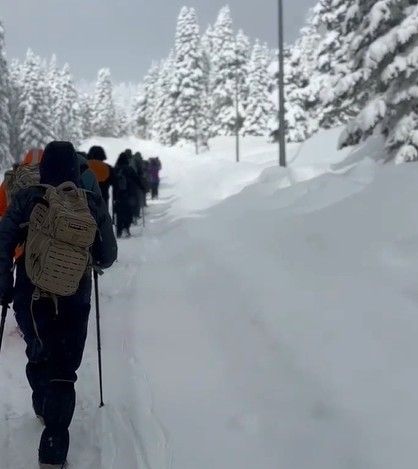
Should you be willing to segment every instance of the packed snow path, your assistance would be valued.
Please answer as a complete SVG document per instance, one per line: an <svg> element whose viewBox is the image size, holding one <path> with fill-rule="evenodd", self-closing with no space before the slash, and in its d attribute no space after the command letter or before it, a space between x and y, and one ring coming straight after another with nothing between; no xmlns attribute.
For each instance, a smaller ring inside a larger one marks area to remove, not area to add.
<svg viewBox="0 0 418 469"><path fill-rule="evenodd" d="M232 174L227 150L197 160L167 150L162 154L165 170L160 201L150 203L146 230L137 227L134 238L120 242L120 260L101 280L105 408L99 411L95 325L93 315L84 363L80 373L78 406L72 430L70 468L137 469L415 469L415 436L418 404L416 378L414 374L418 325L416 283L418 275L418 219L415 208L418 195L417 166L380 168L371 160L361 160L379 150L371 146L349 155L350 168L339 163L331 173L330 164L348 155L327 154L335 144L335 135L327 133L324 140L311 141L305 150L291 154L294 165L290 172L273 167L275 150L255 145L246 150L247 160ZM36 447L41 429L32 415L24 372L24 347L9 319L0 366L0 469L35 469ZM125 148L133 142L109 143Z"/></svg>

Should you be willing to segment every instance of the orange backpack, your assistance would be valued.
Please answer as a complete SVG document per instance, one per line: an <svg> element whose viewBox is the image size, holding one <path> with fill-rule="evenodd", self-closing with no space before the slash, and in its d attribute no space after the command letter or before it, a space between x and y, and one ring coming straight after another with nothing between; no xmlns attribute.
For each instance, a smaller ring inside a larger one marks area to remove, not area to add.
<svg viewBox="0 0 418 469"><path fill-rule="evenodd" d="M88 165L91 171L95 174L96 178L99 183L105 183L110 177L110 166L105 163L101 161L97 160L88 160Z"/></svg>

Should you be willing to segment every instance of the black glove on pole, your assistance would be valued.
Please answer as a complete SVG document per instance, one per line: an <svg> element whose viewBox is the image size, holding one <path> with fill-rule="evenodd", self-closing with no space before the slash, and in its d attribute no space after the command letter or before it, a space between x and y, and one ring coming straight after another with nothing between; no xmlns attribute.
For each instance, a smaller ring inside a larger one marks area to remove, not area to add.
<svg viewBox="0 0 418 469"><path fill-rule="evenodd" d="M1 350L2 343L4 332L5 324L7 315L7 311L8 311L9 306L7 303L2 305L1 323L0 328L0 352Z"/></svg>
<svg viewBox="0 0 418 469"><path fill-rule="evenodd" d="M98 274L97 270L94 270L94 286L95 292L96 314L97 336L98 360L99 375L100 397L100 408L104 406L103 397L103 391L102 368L101 342L100 319L99 293L98 280Z"/></svg>

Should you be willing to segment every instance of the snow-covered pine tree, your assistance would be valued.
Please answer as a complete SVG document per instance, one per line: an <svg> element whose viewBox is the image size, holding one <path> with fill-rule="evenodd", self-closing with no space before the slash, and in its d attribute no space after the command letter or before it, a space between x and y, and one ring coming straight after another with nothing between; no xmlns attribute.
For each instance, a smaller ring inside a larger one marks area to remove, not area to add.
<svg viewBox="0 0 418 469"><path fill-rule="evenodd" d="M87 139L93 136L92 126L93 114L93 107L91 101L90 96L86 94L79 96L79 105L81 124L81 134L83 139Z"/></svg>
<svg viewBox="0 0 418 469"><path fill-rule="evenodd" d="M318 105L319 101L320 81L315 73L318 46L320 39L318 32L312 24L312 18L310 18L307 26L302 29L300 38L289 48L288 54L285 58L285 67L284 74L285 78L286 120L287 129L286 130L287 140L290 142L300 142L305 140L319 129L319 123L321 119L321 112L322 108Z"/></svg>
<svg viewBox="0 0 418 469"><path fill-rule="evenodd" d="M256 41L252 54L249 69L249 92L247 110L247 115L244 124L243 131L243 135L262 136L268 136L270 132L269 124L272 115L274 115L274 109L269 90L269 75L268 71L270 63L269 51L266 45L262 45L259 41Z"/></svg>
<svg viewBox="0 0 418 469"><path fill-rule="evenodd" d="M71 74L69 65L65 64L58 76L58 81L55 86L58 88L58 94L54 112L55 132L56 139L72 142L76 147L81 143L82 137L82 130L81 113L78 102L78 95Z"/></svg>
<svg viewBox="0 0 418 469"><path fill-rule="evenodd" d="M60 74L57 63L57 58L55 54L53 54L48 65L47 76L47 85L49 89L49 105L51 114L53 117L54 134L57 135L59 134L58 124L59 124L57 117L60 113L60 109L59 109L61 93L62 93L61 87L61 83Z"/></svg>
<svg viewBox="0 0 418 469"><path fill-rule="evenodd" d="M21 132L23 120L23 110L21 105L23 90L23 65L16 59L9 64L9 95L8 93L10 123L9 121L10 149L14 162L20 162L22 156L24 151L21 136Z"/></svg>
<svg viewBox="0 0 418 469"><path fill-rule="evenodd" d="M133 109L133 122L134 132L139 138L150 139L153 137L152 132L154 124L155 100L156 91L159 74L159 64L153 63L144 79L144 83L139 86L138 94Z"/></svg>
<svg viewBox="0 0 418 469"><path fill-rule="evenodd" d="M178 20L175 45L175 63L174 67L176 120L176 128L179 141L194 142L200 147L207 147L208 131L207 114L208 110L206 90L207 79L205 75L204 59L196 13L193 8L184 7L181 11Z"/></svg>
<svg viewBox="0 0 418 469"><path fill-rule="evenodd" d="M0 168L5 168L9 166L12 161L12 158L10 150L10 136L9 91L9 75L5 51L5 44L4 31L1 21L0 23Z"/></svg>
<svg viewBox="0 0 418 469"><path fill-rule="evenodd" d="M146 112L147 104L144 86L143 84L140 84L138 88L138 92L134 102L132 111L133 119L133 131L134 135L142 139L147 139L149 125L146 119Z"/></svg>
<svg viewBox="0 0 418 469"><path fill-rule="evenodd" d="M175 104L176 96L176 89L174 81L175 66L174 59L174 52L171 51L168 58L161 64L159 76L156 87L154 120L153 133L159 142L165 145L171 146L177 143L178 137L176 126L176 108Z"/></svg>
<svg viewBox="0 0 418 469"><path fill-rule="evenodd" d="M206 30L202 37L201 41L203 50L208 56L208 57L210 61L212 56L213 50L213 43L214 31L212 25L209 25Z"/></svg>
<svg viewBox="0 0 418 469"><path fill-rule="evenodd" d="M120 138L129 135L130 131L130 123L128 115L126 111L123 107L119 105L120 106L116 106L116 137Z"/></svg>
<svg viewBox="0 0 418 469"><path fill-rule="evenodd" d="M307 85L308 81L303 79L298 72L299 60L300 58L297 42L294 45L285 47L284 52L284 73L285 95L285 114L286 138L288 142L300 142L305 140L309 136L308 123L308 111L304 109L306 101L305 89ZM270 122L270 136L274 141L278 141L279 135L279 118L278 114L279 106L278 82L279 64L277 57L270 66L269 73L271 82L269 87L272 101L275 107L275 113ZM295 50L298 52L295 57ZM278 50L276 54L278 57Z"/></svg>
<svg viewBox="0 0 418 469"><path fill-rule="evenodd" d="M340 147L355 144L369 136L378 126L386 139L386 146L391 155L399 162L418 160L418 6L415 0L355 0L347 15L347 22L355 18L360 24L352 43L351 50L353 57L357 59L354 71L340 83L339 91L343 97L354 94L360 95L367 103L356 117L349 123L340 140Z"/></svg>
<svg viewBox="0 0 418 469"><path fill-rule="evenodd" d="M109 69L104 68L99 71L95 90L93 106L93 114L92 129L94 135L106 137L114 137L116 134L116 114L113 96L113 88L110 71Z"/></svg>
<svg viewBox="0 0 418 469"><path fill-rule="evenodd" d="M211 136L222 135L233 135L236 127L235 92L236 58L235 41L230 8L226 6L221 9L213 30L212 47L212 65L210 91L211 119L212 120L211 131Z"/></svg>
<svg viewBox="0 0 418 469"><path fill-rule="evenodd" d="M319 125L324 128L331 128L345 123L358 112L357 95L349 96L344 99L335 94L335 90L340 80L350 74L354 66L354 61L349 49L352 42L357 21L347 21L348 12L352 4L344 0L320 0L313 11L312 24L321 39L317 47L317 57L315 71L315 82L319 88L319 100L316 104L323 110Z"/></svg>
<svg viewBox="0 0 418 469"><path fill-rule="evenodd" d="M41 65L41 60L29 49L23 66L22 92L21 99L21 108L23 115L20 137L24 151L34 147L44 147L48 142L54 138L53 128L51 115L46 76L46 72Z"/></svg>
<svg viewBox="0 0 418 469"><path fill-rule="evenodd" d="M206 90L208 94L211 87L212 64L213 50L213 28L210 24L207 29L203 35L201 41L203 52L204 68L204 72L206 79Z"/></svg>
<svg viewBox="0 0 418 469"><path fill-rule="evenodd" d="M250 72L251 48L249 37L248 38L241 29L236 36L235 50L236 58L235 66L236 68L236 73L238 100L238 104L239 120L238 125L240 132L246 118L246 111L248 103L250 89Z"/></svg>

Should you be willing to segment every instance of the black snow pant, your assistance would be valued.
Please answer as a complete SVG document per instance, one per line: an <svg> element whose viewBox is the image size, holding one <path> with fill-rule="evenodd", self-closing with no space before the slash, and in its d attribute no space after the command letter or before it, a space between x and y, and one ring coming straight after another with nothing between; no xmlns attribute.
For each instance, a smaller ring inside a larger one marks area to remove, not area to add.
<svg viewBox="0 0 418 469"><path fill-rule="evenodd" d="M158 199L159 195L159 182L154 182L156 183L151 183L151 195L152 199Z"/></svg>
<svg viewBox="0 0 418 469"><path fill-rule="evenodd" d="M62 464L66 460L69 447L69 429L75 409L76 397L74 385L77 379L76 372L81 364L87 333L91 292L91 276L86 275L81 282L79 290L74 296L58 299L58 310L50 298L42 298L34 302L31 310L32 293L34 289L26 274L23 262L19 262L17 271L14 307L18 324L23 334L27 346L26 351L28 362L26 369L27 377L33 392L32 400L35 413L44 420L45 426L41 439L39 450L39 461L46 464Z"/></svg>
<svg viewBox="0 0 418 469"><path fill-rule="evenodd" d="M133 212L133 218L139 219L141 215L141 208L143 205L143 193L141 189L137 189L137 193L135 197L130 197L130 202L132 206Z"/></svg>
<svg viewBox="0 0 418 469"><path fill-rule="evenodd" d="M116 217L117 237L121 237L125 229L129 234L133 219L133 206L132 202L130 202L129 198L124 198L117 201L115 205Z"/></svg>

